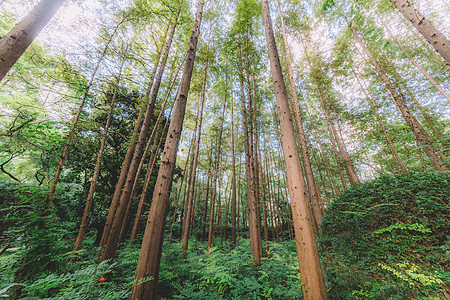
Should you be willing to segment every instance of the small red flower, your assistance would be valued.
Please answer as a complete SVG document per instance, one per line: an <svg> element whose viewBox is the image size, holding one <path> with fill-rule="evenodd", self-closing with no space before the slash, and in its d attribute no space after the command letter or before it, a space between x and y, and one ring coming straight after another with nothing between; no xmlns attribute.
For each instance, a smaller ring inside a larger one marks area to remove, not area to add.
<svg viewBox="0 0 450 300"><path fill-rule="evenodd" d="M99 282L103 282L107 281L107 278L103 277L102 277L97 281Z"/></svg>

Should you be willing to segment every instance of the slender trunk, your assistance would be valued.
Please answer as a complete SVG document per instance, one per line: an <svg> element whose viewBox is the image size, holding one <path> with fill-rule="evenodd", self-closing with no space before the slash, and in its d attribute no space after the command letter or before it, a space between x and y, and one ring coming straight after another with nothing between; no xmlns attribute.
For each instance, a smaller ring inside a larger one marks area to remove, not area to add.
<svg viewBox="0 0 450 300"><path fill-rule="evenodd" d="M395 148L386 130L383 122L378 112L378 109L372 95L365 85L364 87L359 77L353 69L353 71L362 90L366 97L370 100L369 103L376 117L377 122L383 133L386 139L388 146L393 158L397 171L399 175L409 173L406 167ZM399 164L401 168L400 171Z"/></svg>
<svg viewBox="0 0 450 300"><path fill-rule="evenodd" d="M289 193L290 195L299 263L302 280L303 299L327 299L327 292L319 258L312 221L308 209L306 195L298 149L296 143L293 127L290 118L289 103L283 77L279 58L272 27L268 2L267 0L263 0L262 3L265 30L274 87L276 97L278 117L280 123L285 164L287 171Z"/></svg>
<svg viewBox="0 0 450 300"><path fill-rule="evenodd" d="M409 0L391 0L394 6L403 14L405 18L409 20L414 27L418 30L440 55L443 57L447 64L450 64L450 42L438 29L434 27L432 23L425 18L421 13L410 4Z"/></svg>
<svg viewBox="0 0 450 300"><path fill-rule="evenodd" d="M236 224L236 243L238 242L240 237L239 234L239 224L240 212L241 194L241 165L240 154L239 157L239 167L237 185L237 200L236 198L237 203L237 207Z"/></svg>
<svg viewBox="0 0 450 300"><path fill-rule="evenodd" d="M195 128L192 132L192 136L190 140L189 148L188 153L186 158L186 162L184 166L182 178L180 185L179 193L176 199L174 207L174 211L171 220L169 228L170 228L170 234L172 234L173 225L176 219L176 216L178 208L180 198L183 194L183 199L186 194L187 182L183 181L188 177L186 176L189 165L192 150L193 150L194 141L195 139L196 132ZM184 185L184 192L183 189L183 183ZM183 206L182 209L184 209ZM183 204L184 206L184 201Z"/></svg>
<svg viewBox="0 0 450 300"><path fill-rule="evenodd" d="M233 250L236 244L236 180L235 157L235 151L234 146L235 148L234 135L234 102L232 98L231 103L231 140L231 156L232 172L232 176L231 199L231 239L230 246Z"/></svg>
<svg viewBox="0 0 450 300"><path fill-rule="evenodd" d="M158 157L157 153L161 146L166 129L175 104L173 101L170 111L169 116L166 120L162 132L158 132L157 136L154 140L153 152L152 159L150 159L151 165L148 169L145 177L144 184L139 201L138 206L130 237L130 241L133 242L136 238L137 234L139 230L139 225L141 217L143 210L145 200L149 186L150 182L150 178L152 173ZM171 86L168 90L158 118L151 136L149 142L153 139L153 135L159 123L165 108L166 101L168 98L175 82L174 80ZM135 181L131 195L132 195L131 200L132 199L137 187L138 177L144 161L144 156L146 156L145 151L139 167L139 170L137 175ZM178 71L175 77L177 79ZM131 202L130 200L129 205L130 207ZM122 230L121 235L122 237L123 235Z"/></svg>
<svg viewBox="0 0 450 300"><path fill-rule="evenodd" d="M138 115L133 132L131 139L130 139L127 151L121 167L119 178L116 184L113 196L105 223L100 243L100 247L104 247L107 243L110 236L110 232L115 216L116 211L119 205L119 202L121 195L132 159L139 133L142 123L143 119L143 115L147 107L147 103L143 102ZM152 71L149 84L148 84L146 92L144 99L146 99L150 93L153 83L155 74L156 74L159 62L161 51L158 51L156 62Z"/></svg>
<svg viewBox="0 0 450 300"><path fill-rule="evenodd" d="M222 138L223 132L225 114L227 99L227 95L226 93L223 105L221 122L220 129L218 137L217 151L214 172L213 187L210 206L209 230L208 235L208 241L207 250L209 251L212 245L214 233L214 212L215 200L217 189L217 182L219 170L219 165L221 153Z"/></svg>
<svg viewBox="0 0 450 300"><path fill-rule="evenodd" d="M250 147L251 143L250 139L252 135L249 132L249 125L251 121L247 117L248 113L246 107L244 89L244 79L240 46L238 44L238 52L239 50L238 59L241 97L241 106L242 118L244 133L244 144L246 163L247 191L247 200L249 224L249 229L250 245L253 265L256 266L261 264L261 257L260 246L261 242L260 231L258 227L256 208L257 210L255 187L253 163L253 152ZM250 92L249 97L250 99Z"/></svg>
<svg viewBox="0 0 450 300"><path fill-rule="evenodd" d="M322 201L320 193L316 188L315 178L313 172L306 142L306 138L297 95L293 73L291 57L289 51L284 20L279 0L278 1L278 5L282 26L283 38L287 62L288 70L289 85L291 94L294 111L294 115L298 131L298 136L299 140L305 167L307 184L311 201L312 208L318 229L320 229L320 224L322 217L322 211L320 208L320 204Z"/></svg>
<svg viewBox="0 0 450 300"><path fill-rule="evenodd" d="M74 245L73 252L80 250L88 224L88 220L92 205L97 181L100 174L100 170L103 152L106 144L106 140L111 121L112 115L114 110L117 92L119 85L123 64L122 64L117 81L113 94L110 105L110 109L108 115L99 150L95 167L89 190L88 195L85 206L79 231Z"/></svg>
<svg viewBox="0 0 450 300"><path fill-rule="evenodd" d="M135 275L135 284L132 288L131 299L143 299L152 300L157 298L157 282L159 273L164 231L164 225L168 207L173 176L184 117L186 106L186 102L189 90L200 29L204 1L200 0L198 4L197 13L193 28L188 52L185 67L176 99L176 103L174 109L174 113L171 120L162 157L148 218Z"/></svg>
<svg viewBox="0 0 450 300"><path fill-rule="evenodd" d="M4 36L0 38L0 82L34 40L49 21L62 5L65 0L42 0L36 5L35 5L31 12L24 17L11 31Z"/></svg>
<svg viewBox="0 0 450 300"><path fill-rule="evenodd" d="M445 170L445 167L436 153L437 152L433 145L433 141L423 127L411 113L405 102L404 96L402 93L398 92L394 85L390 80L385 71L378 62L366 45L359 34L356 31L352 25L347 19L343 13L342 13L349 27L365 53L368 57L370 62L374 67L385 87L389 92L394 103L400 112L403 118L413 134L418 145L423 147L425 152L436 170Z"/></svg>
<svg viewBox="0 0 450 300"><path fill-rule="evenodd" d="M309 111L308 107L305 102L305 108L310 121L312 126L314 138L316 139L320 149L322 157L325 163L330 181L332 182L334 190L337 196L339 195L339 191L333 175L331 169L331 167L329 161L322 144L319 139L315 123Z"/></svg>
<svg viewBox="0 0 450 300"><path fill-rule="evenodd" d="M53 181L48 194L46 203L45 208L49 209L52 203L56 187L65 162L72 139L82 111L85 103L89 94L90 88L92 87L95 76L105 56L110 44L113 37L117 31L122 22L120 22L116 27L114 31L111 35L107 42L103 51L96 65L92 74L89 82L83 94L83 96L77 112L72 122L71 128L67 136L67 139L58 163L58 166L54 176ZM38 10L46 9L52 10L47 7L42 7ZM49 1L42 0L39 4L44 3ZM59 7L62 3L62 1L58 1L60 2ZM0 62L2 56L0 53ZM50 5L49 3L44 5ZM0 82L1 80L1 74L0 76Z"/></svg>
<svg viewBox="0 0 450 300"><path fill-rule="evenodd" d="M337 142L335 136L335 130L333 130L332 123L327 112L326 107L322 104L324 103L322 93L317 82L315 82L321 105L322 110L324 113L326 122L330 137L332 147L337 164L338 169L343 188L345 191L347 188L347 186L343 171L342 172L341 161L341 156L337 148L336 144Z"/></svg>
<svg viewBox="0 0 450 300"><path fill-rule="evenodd" d="M204 243L205 240L206 228L206 224L208 205L208 199L211 182L211 175L212 155L212 149L209 154L208 164L207 179L206 193L205 198L203 214L202 223L202 235L201 239Z"/></svg>
<svg viewBox="0 0 450 300"><path fill-rule="evenodd" d="M335 119L336 117L337 131L334 127L334 122L331 123L333 129L335 134L336 139L340 152L341 153L343 158L346 171L350 180L351 184L360 183L360 181L353 164L351 159L346 148L345 142L344 142L341 130L339 119L337 114L333 106L331 106L334 113Z"/></svg>
<svg viewBox="0 0 450 300"><path fill-rule="evenodd" d="M130 198L138 167L141 159L149 128L154 118L153 113L157 97L167 61L176 27L179 13L180 13L182 3L180 3L173 25L170 31L158 73L156 77L145 115L139 135L139 137L130 166L121 196L120 195L119 205L116 211L107 242L102 256L102 260L106 260L111 258L115 255L120 235L120 231L125 218L126 211Z"/></svg>
<svg viewBox="0 0 450 300"><path fill-rule="evenodd" d="M184 216L182 230L182 247L181 258L184 259L186 258L186 251L188 247L188 243L189 235L190 224L193 207L194 188L196 179L197 166L198 162L198 156L200 149L200 144L202 125L204 104L205 100L205 95L207 82L208 60L207 58L205 65L202 90L200 109L198 118L199 118L196 138L192 164L189 179L189 184L187 201L186 208L186 215ZM207 54L209 51L209 42L207 48Z"/></svg>
<svg viewBox="0 0 450 300"><path fill-rule="evenodd" d="M407 51L398 40L392 33L389 28L386 24L381 16L377 13L378 18L388 33L400 49L408 58L411 62L425 77L450 103L450 94L447 93L430 75Z"/></svg>
<svg viewBox="0 0 450 300"><path fill-rule="evenodd" d="M263 222L264 235L265 251L265 256L267 256L269 251L269 246L268 239L269 241L268 230L267 218L266 203L266 197L265 184L264 171L263 171L261 159L261 155L257 156L259 157L258 163L261 176L260 175L261 182L262 202L262 206L263 216L262 214Z"/></svg>

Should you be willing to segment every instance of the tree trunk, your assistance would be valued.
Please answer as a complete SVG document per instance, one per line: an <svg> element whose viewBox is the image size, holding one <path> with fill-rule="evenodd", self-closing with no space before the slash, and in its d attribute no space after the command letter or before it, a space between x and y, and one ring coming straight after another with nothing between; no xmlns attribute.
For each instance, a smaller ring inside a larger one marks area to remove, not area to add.
<svg viewBox="0 0 450 300"><path fill-rule="evenodd" d="M411 62L425 77L450 103L450 95L439 85L423 67L413 58L392 33L389 28L386 24L381 16L377 13L378 18L381 22L383 26L394 41L400 49L408 58Z"/></svg>
<svg viewBox="0 0 450 300"><path fill-rule="evenodd" d="M444 59L449 66L450 64L450 42L440 31L436 29L430 21L429 21L418 11L410 4L409 0L391 0L394 6L403 14L405 18L409 20L414 27L419 31L432 46Z"/></svg>
<svg viewBox="0 0 450 300"><path fill-rule="evenodd" d="M111 121L112 115L114 110L116 97L121 75L123 64L122 64L117 81L113 94L110 105L110 109L108 115L99 150L95 167L88 194L86 201L85 208L83 214L79 232L78 233L76 241L74 245L73 252L80 250L88 224L88 219L91 209L97 181L100 174L100 170L103 152L106 144L106 140Z"/></svg>
<svg viewBox="0 0 450 300"><path fill-rule="evenodd" d="M160 132L154 140L154 149L151 151L154 152L151 160L150 158L151 165L148 169L145 177L144 184L139 201L138 206L130 237L130 241L133 242L136 238L139 228L139 224L143 210L143 208L150 182L150 178L152 173L158 157L157 153L161 146L163 139L165 133L172 113L175 102L173 102L170 111L169 116L166 120L164 125L164 129ZM173 79L171 86L168 90L163 104L162 105L160 113L156 122L154 126L155 126L147 145L148 146L150 142L153 138L156 129L164 112L165 105L168 98L175 82ZM139 174L144 162L144 158L148 150L146 149L142 158L135 180L131 195L131 199L133 199L137 186ZM175 79L178 77L178 70L176 74ZM122 229L121 235L122 237L124 233ZM131 202L130 200L128 207L130 207ZM123 224L122 228L125 226Z"/></svg>
<svg viewBox="0 0 450 300"><path fill-rule="evenodd" d="M232 176L231 199L231 239L230 246L233 250L236 244L236 176L235 161L235 157L234 126L234 102L232 98L231 103L231 140L231 154L232 172Z"/></svg>
<svg viewBox="0 0 450 300"><path fill-rule="evenodd" d="M179 201L182 194L183 196L183 200L186 193L186 191L188 183L186 182L184 186L184 192L183 189L183 185L185 181L184 181L187 176L186 176L189 165L191 154L193 147L196 134L195 128L192 132L192 136L190 140L189 148L188 153L186 158L186 162L183 171L182 180L181 180L179 192L176 198L173 215L172 216L169 228L170 228L170 234L172 234L173 225L176 219L177 209L178 209ZM184 199L183 201L183 205L184 205ZM183 207L181 208L184 209Z"/></svg>
<svg viewBox="0 0 450 300"><path fill-rule="evenodd" d="M377 122L383 133L386 139L388 146L393 157L398 174L399 175L409 173L406 167L395 148L386 130L383 122L380 116L375 102L370 92L367 87L363 86L359 77L353 69L352 69L359 84L362 90L365 95L369 100L370 107L371 107L376 117ZM400 164L401 169L402 170L398 169Z"/></svg>
<svg viewBox="0 0 450 300"><path fill-rule="evenodd" d="M72 139L82 111L92 85L96 74L105 56L110 44L113 37L117 31L122 22L120 22L116 27L114 31L107 42L103 51L95 67L85 91L84 90L83 96L76 115L73 120L71 128L68 134L66 142L59 160L57 169L54 176L53 181L48 194L45 209L49 209L52 203L57 184L65 162ZM44 3L49 1L42 0L39 4ZM47 7L43 8L39 8L38 10L47 9ZM59 1L60 2L59 7L63 2ZM1 76L0 79L1 82Z"/></svg>
<svg viewBox="0 0 450 300"><path fill-rule="evenodd" d="M116 211L119 205L119 202L121 195L132 159L143 119L144 112L147 108L147 103L143 102L138 115L133 132L131 139L130 139L127 151L121 167L119 178L116 184L113 196L107 216L104 227L100 243L100 247L104 247L107 243L110 236L110 231L115 217ZM149 84L148 84L146 92L144 99L146 99L150 93L151 89L153 85L154 77L157 71L161 53L161 51L158 51L156 62L152 71Z"/></svg>
<svg viewBox="0 0 450 300"><path fill-rule="evenodd" d="M38 35L48 22L63 4L65 0L42 0L36 5L35 5L31 12L24 17L11 31L4 36L0 38L0 82Z"/></svg>
<svg viewBox="0 0 450 300"><path fill-rule="evenodd" d="M203 81L201 100L200 109L198 118L199 118L196 138L192 164L191 168L191 172L189 178L189 183L187 200L186 209L186 215L184 216L182 230L182 247L181 258L184 259L186 258L186 251L188 247L189 232L191 219L195 184L198 160L198 157L200 149L200 144L202 125L204 104L205 102L205 95L207 82L208 58L205 63L205 67ZM209 51L209 42L207 48L207 54Z"/></svg>
<svg viewBox="0 0 450 300"><path fill-rule="evenodd" d="M209 229L208 234L208 241L207 250L209 251L212 245L214 234L214 213L215 199L217 191L217 182L219 170L219 165L221 153L222 138L224 123L225 114L227 99L227 95L226 93L223 105L222 114L220 129L218 137L217 150L215 165L214 172L213 186L210 207Z"/></svg>
<svg viewBox="0 0 450 300"><path fill-rule="evenodd" d="M246 167L247 187L247 200L249 224L249 229L250 245L253 265L256 266L261 264L261 257L260 246L261 242L260 231L258 227L257 214L256 209L258 208L256 204L257 199L256 198L253 162L253 152L250 147L251 143L250 141L251 133L249 124L252 120L248 120L247 115L248 115L246 107L244 89L244 78L240 45L238 45L238 55L239 63L238 61L240 83L242 119L244 132L244 143ZM250 91L248 94L251 97Z"/></svg>
<svg viewBox="0 0 450 300"><path fill-rule="evenodd" d="M169 203L170 193L178 148L186 107L186 102L188 95L196 52L198 37L200 33L200 25L202 16L204 1L200 0L198 4L196 18L194 23L185 66L179 89L176 98L176 103L174 109L174 113L171 120L162 157L148 218L135 275L134 284L132 288L131 299L143 299L152 300L157 298L157 282L159 273L164 231L164 225Z"/></svg>
<svg viewBox="0 0 450 300"><path fill-rule="evenodd" d="M109 235L109 237L102 256L102 260L106 260L111 258L115 255L123 222L124 222L126 210L129 201L131 201L130 197L140 160L141 160L143 151L149 128L154 118L153 113L157 97L167 61L176 27L179 13L181 8L181 3L178 9L177 14L170 32L157 76L150 96L145 115L139 135L139 137L130 166L121 196L120 195L119 205L116 211ZM149 97L147 94L145 98Z"/></svg>
<svg viewBox="0 0 450 300"><path fill-rule="evenodd" d="M258 158L258 163L260 172L262 199L262 206L263 216L262 214L263 222L264 235L265 251L265 256L268 256L269 249L269 245L268 240L269 240L268 231L267 217L266 204L266 199L265 182L264 173L261 160L262 160L260 153L259 154Z"/></svg>
<svg viewBox="0 0 450 300"><path fill-rule="evenodd" d="M309 155L305 135L297 93L295 86L291 57L289 51L284 20L279 0L278 1L278 5L282 26L283 38L285 49L287 62L289 83L294 111L294 115L298 131L298 136L299 140L305 167L307 184L311 201L312 209L318 230L320 228L320 224L322 217L322 211L320 208L322 200L319 192L316 188L315 180Z"/></svg>
<svg viewBox="0 0 450 300"><path fill-rule="evenodd" d="M331 106L333 110L336 119L337 127L337 132L334 127L334 123L332 122L331 124L335 134L337 143L343 158L347 173L350 180L351 184L360 183L360 181L355 169L352 161L349 155L344 142L342 134L338 116L333 106Z"/></svg>
<svg viewBox="0 0 450 300"><path fill-rule="evenodd" d="M378 62L361 38L352 25L347 19L343 13L342 13L348 25L361 47L368 57L370 62L374 67L385 87L389 92L394 103L400 112L403 118L413 134L418 145L423 147L425 152L436 170L445 170L445 167L436 153L437 152L434 148L433 141L423 127L411 113L405 102L404 95L397 91L394 85L390 80L385 71Z"/></svg>
<svg viewBox="0 0 450 300"><path fill-rule="evenodd" d="M273 33L268 2L267 0L263 0L262 4L265 30L271 69L276 98L278 116L280 123L284 156L288 179L288 185L291 202L298 256L302 281L303 299L327 299L327 292L321 267L311 218L307 204L306 192L302 177L301 165L293 128L290 118L289 103L283 77L277 49Z"/></svg>
<svg viewBox="0 0 450 300"><path fill-rule="evenodd" d="M206 224L208 205L208 199L211 182L211 175L212 155L212 149L209 154L208 165L206 189L205 199L204 206L202 222L202 234L201 239L204 243L205 240L206 228Z"/></svg>

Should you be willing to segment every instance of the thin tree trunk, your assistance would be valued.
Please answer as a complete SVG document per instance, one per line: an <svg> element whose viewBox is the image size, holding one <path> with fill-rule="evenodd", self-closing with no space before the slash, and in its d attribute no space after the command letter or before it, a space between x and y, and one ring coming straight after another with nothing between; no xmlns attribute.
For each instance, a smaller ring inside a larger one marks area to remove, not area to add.
<svg viewBox="0 0 450 300"><path fill-rule="evenodd" d="M360 181L355 169L352 161L349 155L344 141L343 138L340 125L339 118L333 106L331 106L335 116L336 120L337 128L337 132L334 127L334 123L332 123L332 126L334 130L339 149L342 154L347 173L350 180L351 184L360 183Z"/></svg>
<svg viewBox="0 0 450 300"><path fill-rule="evenodd" d="M408 58L411 62L426 78L450 103L450 95L438 84L422 66L413 58L392 33L389 28L386 24L381 16L377 13L378 18L388 33L400 49Z"/></svg>
<svg viewBox="0 0 450 300"><path fill-rule="evenodd" d="M150 182L150 178L152 173L158 157L157 153L161 146L166 129L172 113L175 102L173 102L170 111L169 116L166 120L163 130L158 134L154 141L155 145L153 150L154 154L152 156L153 159L150 159L151 165L148 169L145 177L144 184L139 201L138 206L130 237L130 241L133 242L136 238L137 234L139 230L139 225L142 213L145 200L149 186ZM157 120L153 131L149 141L150 142L163 114L166 102L172 90L175 80L174 80L171 85L166 94L166 96L159 115ZM135 181L131 195L132 195L131 200L135 193L139 175L140 171L139 170L137 175ZM145 151L139 167L141 169L144 162L144 157L147 151ZM178 77L178 70L177 73L174 79ZM122 237L124 233L122 229L121 235ZM131 201L130 201L128 206L130 207Z"/></svg>
<svg viewBox="0 0 450 300"><path fill-rule="evenodd" d="M89 82L83 94L83 98L82 99L75 117L74 117L71 128L67 136L67 139L58 163L58 166L54 176L53 181L48 194L45 209L49 209L52 203L56 187L65 162L72 139L82 111L87 98L91 87L92 87L95 76L105 56L110 44L113 37L117 31L122 22L120 22L116 27L114 31L107 42L103 51L96 65L92 74ZM50 9L47 7L41 8L38 10L45 10ZM39 4L48 2L50 1L42 0ZM60 2L59 7L62 3L62 1L58 1ZM1 74L0 76L0 82L1 80ZM0 58L2 57L0 54Z"/></svg>
<svg viewBox="0 0 450 300"><path fill-rule="evenodd" d="M212 155L212 149L209 154L208 165L207 178L207 182L205 200L203 213L202 224L202 235L201 239L204 243L205 240L206 228L206 224L208 205L208 199L211 182L211 175ZM212 145L212 140L211 143Z"/></svg>
<svg viewBox="0 0 450 300"><path fill-rule="evenodd" d="M336 184L334 177L332 173L330 164L322 144L318 136L317 129L315 125L315 123L309 111L308 107L305 102L305 109L312 125L313 133L314 136L318 143L322 156L327 168L328 174L333 185L336 196L340 195L339 194L339 191Z"/></svg>
<svg viewBox="0 0 450 300"><path fill-rule="evenodd" d="M261 161L262 159L260 154L258 157L259 158L258 163L261 176L260 175L261 183L262 200L263 214L262 216L263 220L264 237L265 247L265 256L267 256L269 251L269 246L268 239L269 241L268 230L267 217L266 204L266 200L265 181L264 172L262 167L262 163Z"/></svg>
<svg viewBox="0 0 450 300"><path fill-rule="evenodd" d="M274 87L276 96L278 116L280 123L284 156L288 179L288 185L291 202L300 271L302 279L303 299L328 299L325 283L321 267L311 218L307 204L306 192L302 177L301 165L293 128L290 118L289 103L283 77L277 49L273 33L269 7L267 0L263 0L262 4L265 30Z"/></svg>
<svg viewBox="0 0 450 300"><path fill-rule="evenodd" d="M369 103L376 117L377 122L383 133L385 137L390 151L394 160L397 171L399 175L409 173L405 165L401 159L392 142L386 130L383 122L380 116L375 102L370 92L365 85L363 86L359 77L353 69L352 69L359 84L365 96L369 99ZM399 164L401 168L400 171Z"/></svg>
<svg viewBox="0 0 450 300"><path fill-rule="evenodd" d="M245 100L242 64L240 45L238 45L239 54L238 55L239 63L238 61L240 83L241 101L241 106L242 118L244 133L244 143L246 166L247 188L247 200L249 224L249 229L250 245L253 265L256 266L261 264L261 260L260 243L261 245L260 229L258 228L257 215L256 209L257 209L255 193L255 187L253 163L253 152L250 147L251 143L250 140L251 134L249 134L249 124L252 120L248 120Z"/></svg>
<svg viewBox="0 0 450 300"><path fill-rule="evenodd" d="M287 62L289 83L294 111L294 115L298 131L298 136L299 140L305 167L307 185L311 201L312 209L318 230L320 228L320 224L322 217L322 211L320 208L320 204L322 201L320 193L316 188L315 180L307 147L306 138L297 95L293 73L291 57L287 41L287 37L284 20L279 0L278 1L278 5L282 26L283 38Z"/></svg>
<svg viewBox="0 0 450 300"><path fill-rule="evenodd" d="M141 299L152 300L157 298L157 284L160 266L164 229L164 225L168 207L173 176L181 133L182 126L185 114L186 102L189 90L194 63L204 3L204 0L199 0L196 17L193 28L188 52L185 67L176 99L176 103L174 109L174 113L171 120L156 183L142 244L135 275L135 280L136 284L132 287L131 299ZM150 277L150 281L146 279Z"/></svg>
<svg viewBox="0 0 450 300"><path fill-rule="evenodd" d="M113 196L105 223L100 243L100 247L104 247L107 243L110 236L110 232L115 216L116 211L119 205L119 202L121 195L132 159L143 119L143 115L146 109L148 104L144 102L141 107L135 125L131 139L130 139L127 151L121 167L119 178L116 184ZM146 99L150 93L153 83L155 74L156 74L160 59L161 51L158 51L156 62L152 71L149 83L147 87L146 93L144 99Z"/></svg>
<svg viewBox="0 0 450 300"><path fill-rule="evenodd" d="M149 128L154 118L153 113L157 97L167 61L176 27L178 18L181 8L181 2L171 29L169 35L156 79L154 84L140 132L138 141L134 153L132 161L130 165L124 187L120 197L119 204L115 214L107 242L102 256L102 260L106 260L112 258L115 254L118 244L120 233L125 217L126 211L131 194L137 171L142 155Z"/></svg>
<svg viewBox="0 0 450 300"><path fill-rule="evenodd" d="M222 138L223 132L225 114L227 99L227 95L226 93L223 105L221 122L220 129L218 137L217 150L215 165L214 172L213 187L210 205L209 231L208 232L208 241L207 250L209 251L212 245L214 233L214 213L215 199L217 191L217 182L219 170L219 165L221 153Z"/></svg>
<svg viewBox="0 0 450 300"><path fill-rule="evenodd" d="M231 158L232 170L231 205L231 239L230 246L233 250L236 244L236 210L236 180L235 157L235 151L234 146L235 148L234 135L234 102L232 98L231 103L231 140Z"/></svg>
<svg viewBox="0 0 450 300"><path fill-rule="evenodd" d="M343 12L342 14L355 37L362 48L368 57L370 62L374 67L385 87L389 92L394 103L400 112L403 118L415 137L416 142L421 146L423 146L425 152L436 170L446 170L439 157L436 154L436 149L434 149L433 141L423 127L411 113L404 99L404 95L397 91L394 85L390 80L386 73L363 41L360 35L356 31L350 22L348 21Z"/></svg>
<svg viewBox="0 0 450 300"><path fill-rule="evenodd" d="M184 259L186 258L186 251L188 247L189 234L190 224L193 207L194 188L196 179L197 166L198 162L198 157L200 149L200 143L202 126L203 114L207 81L208 63L208 59L206 59L203 80L201 99L200 109L198 118L199 118L196 138L192 164L189 179L189 184L187 201L186 208L186 215L184 216L182 230L182 247L181 258ZM209 51L209 42L207 48L207 54Z"/></svg>
<svg viewBox="0 0 450 300"><path fill-rule="evenodd" d="M88 195L85 206L79 231L74 245L73 252L80 250L88 224L88 220L91 209L93 203L93 199L98 178L100 174L100 170L103 152L106 144L106 140L111 121L111 120L115 105L117 92L119 85L122 71L123 63L122 63L114 90L110 105L110 109L108 115L99 150L95 167L89 190Z"/></svg>
<svg viewBox="0 0 450 300"><path fill-rule="evenodd" d="M409 0L390 0L393 4L411 23L425 38L433 47L444 59L450 65L450 41L438 30L434 27L432 23L425 18L421 13L410 4Z"/></svg>
<svg viewBox="0 0 450 300"><path fill-rule="evenodd" d="M34 40L49 21L62 5L65 0L42 0L33 7L32 11L25 16L11 31L4 36L0 38L0 82Z"/></svg>
<svg viewBox="0 0 450 300"><path fill-rule="evenodd" d="M177 210L178 208L179 202L181 195L185 196L188 183L183 180L188 177L186 176L189 165L192 150L193 150L193 147L196 134L195 128L192 132L192 136L190 140L189 148L188 153L186 158L186 162L183 171L182 179L180 185L179 193L176 199L174 207L174 212L172 216L169 228L170 228L170 234L172 234L172 231L173 225L176 219ZM183 183L184 185L184 192L183 189ZM184 204L184 199L183 201L183 206Z"/></svg>

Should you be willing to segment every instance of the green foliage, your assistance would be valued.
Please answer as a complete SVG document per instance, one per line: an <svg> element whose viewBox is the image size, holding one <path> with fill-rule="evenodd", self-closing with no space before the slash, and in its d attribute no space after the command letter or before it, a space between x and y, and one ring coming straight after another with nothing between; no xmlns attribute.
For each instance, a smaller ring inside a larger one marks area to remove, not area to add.
<svg viewBox="0 0 450 300"><path fill-rule="evenodd" d="M181 243L164 244L160 275L159 288L162 297L169 299L301 299L301 287L295 243L291 241L279 243L270 243L270 254L263 259L261 266L252 268L249 246L249 240L241 240L234 250L227 246L213 247L208 255L202 243L194 241L190 243L187 260L183 261L180 257Z"/></svg>
<svg viewBox="0 0 450 300"><path fill-rule="evenodd" d="M333 296L348 299L372 298L376 299L399 295L389 299L399 299L429 297L442 297L443 289L448 283L448 257L445 246L450 232L449 220L450 210L448 206L450 190L448 173L413 173L395 177L383 177L370 182L353 186L332 203L322 221L322 230L319 242L328 281L332 287Z"/></svg>

